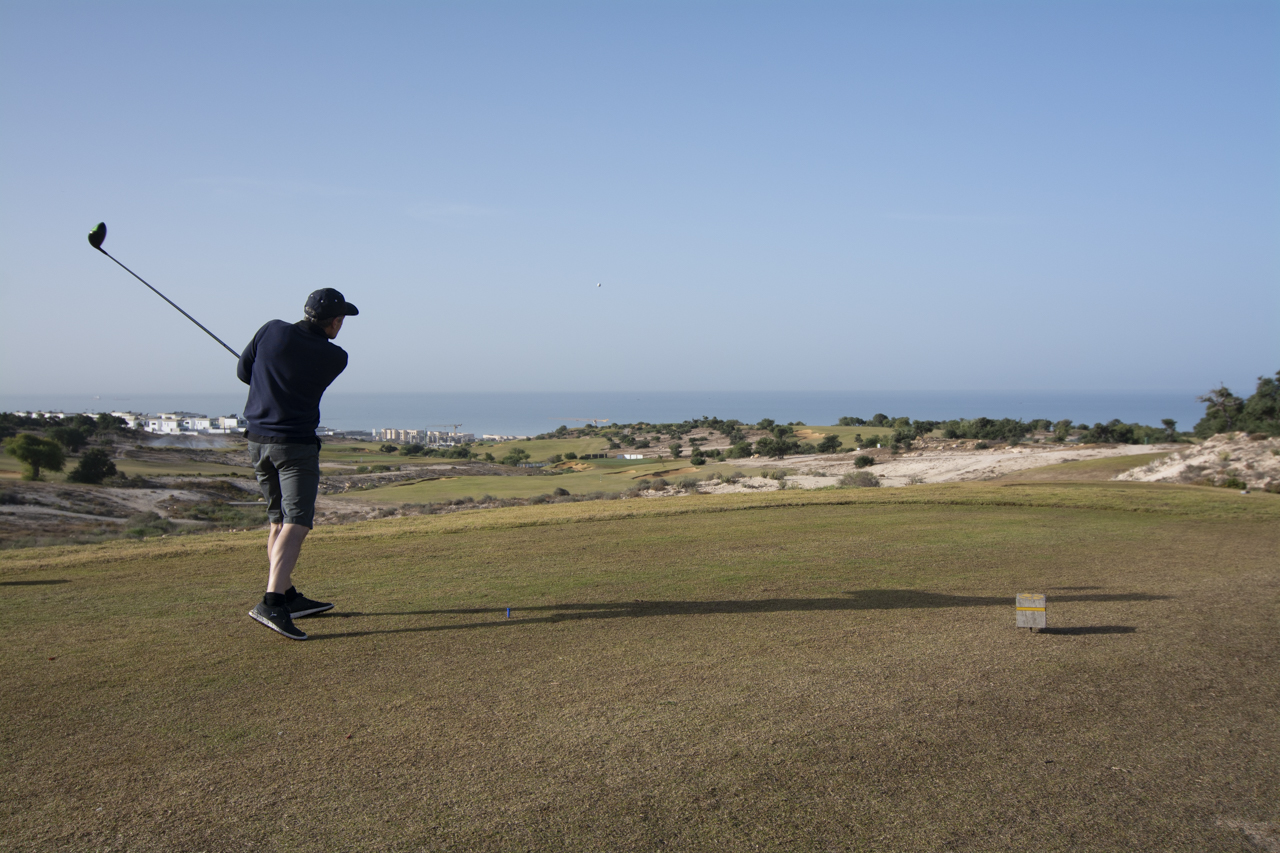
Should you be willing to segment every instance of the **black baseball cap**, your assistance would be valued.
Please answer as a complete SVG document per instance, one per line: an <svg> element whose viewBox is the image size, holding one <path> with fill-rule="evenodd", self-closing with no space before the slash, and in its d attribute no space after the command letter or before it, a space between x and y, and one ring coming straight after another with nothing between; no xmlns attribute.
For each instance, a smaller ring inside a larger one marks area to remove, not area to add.
<svg viewBox="0 0 1280 853"><path fill-rule="evenodd" d="M351 316L358 315L359 311L354 305L346 301L341 292L331 288L324 288L312 292L307 299L304 309L305 316L310 320L319 321L328 320L338 316Z"/></svg>

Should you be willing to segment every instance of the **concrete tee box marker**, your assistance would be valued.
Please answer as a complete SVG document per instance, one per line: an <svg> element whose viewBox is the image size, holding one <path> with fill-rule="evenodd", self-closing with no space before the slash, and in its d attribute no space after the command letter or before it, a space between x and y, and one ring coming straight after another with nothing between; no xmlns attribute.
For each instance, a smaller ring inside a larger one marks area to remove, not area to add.
<svg viewBox="0 0 1280 853"><path fill-rule="evenodd" d="M1046 602L1044 594L1020 593L1016 595L1016 628L1030 628L1033 632L1046 628Z"/></svg>

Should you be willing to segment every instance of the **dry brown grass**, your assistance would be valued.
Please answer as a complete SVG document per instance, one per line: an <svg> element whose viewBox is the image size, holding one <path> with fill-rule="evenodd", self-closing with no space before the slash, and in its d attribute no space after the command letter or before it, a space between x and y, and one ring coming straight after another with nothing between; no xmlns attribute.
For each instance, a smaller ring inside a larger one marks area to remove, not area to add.
<svg viewBox="0 0 1280 853"><path fill-rule="evenodd" d="M368 523L314 533L298 576L303 591L340 602L335 615L301 622L314 639L290 644L245 617L263 577L260 536L247 534L0 553L1 848L89 850L636 850L1247 850L1280 823L1277 612L1280 497L1177 487L1034 484L730 496L539 507ZM1045 591L1054 632L1037 636L1012 628L1017 591Z"/></svg>

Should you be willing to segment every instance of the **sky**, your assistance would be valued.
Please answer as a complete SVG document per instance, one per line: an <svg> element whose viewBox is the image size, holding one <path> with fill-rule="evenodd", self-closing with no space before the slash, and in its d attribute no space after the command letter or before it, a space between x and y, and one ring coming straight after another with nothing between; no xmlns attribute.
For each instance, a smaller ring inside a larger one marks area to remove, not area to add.
<svg viewBox="0 0 1280 853"><path fill-rule="evenodd" d="M1222 382L1247 396L1259 375L1280 370L1280 2L803 2L79 2L0 2L0 393L241 392L231 355L85 241L97 221L109 225L106 249L239 351L267 319L297 320L309 291L334 286L361 309L337 339L352 358L334 388L350 392L815 390L1206 390Z"/></svg>

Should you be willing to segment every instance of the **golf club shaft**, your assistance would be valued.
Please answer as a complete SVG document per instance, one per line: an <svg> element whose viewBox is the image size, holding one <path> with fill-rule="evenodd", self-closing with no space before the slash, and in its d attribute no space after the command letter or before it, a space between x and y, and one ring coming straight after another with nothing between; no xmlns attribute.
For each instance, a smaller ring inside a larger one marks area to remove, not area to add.
<svg viewBox="0 0 1280 853"><path fill-rule="evenodd" d="M235 357L240 358L239 354L179 306L127 267L112 256L104 248L96 247L101 252L163 299L220 344Z"/></svg>

